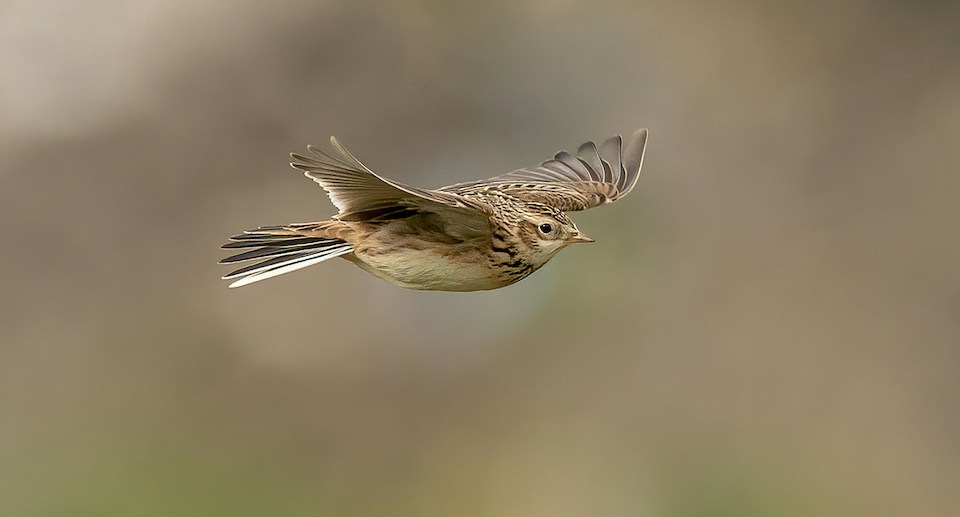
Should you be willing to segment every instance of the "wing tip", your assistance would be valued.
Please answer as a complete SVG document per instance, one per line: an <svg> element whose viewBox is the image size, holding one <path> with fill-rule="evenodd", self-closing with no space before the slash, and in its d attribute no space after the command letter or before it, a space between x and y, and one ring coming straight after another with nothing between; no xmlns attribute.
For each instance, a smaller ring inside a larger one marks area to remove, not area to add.
<svg viewBox="0 0 960 517"><path fill-rule="evenodd" d="M627 142L627 147L634 145L638 145L642 148L645 147L649 134L648 128L640 128L631 135Z"/></svg>
<svg viewBox="0 0 960 517"><path fill-rule="evenodd" d="M623 162L625 166L627 176L623 191L620 195L625 195L630 192L638 181L642 168L649 132L648 128L640 128L632 134L623 151Z"/></svg>

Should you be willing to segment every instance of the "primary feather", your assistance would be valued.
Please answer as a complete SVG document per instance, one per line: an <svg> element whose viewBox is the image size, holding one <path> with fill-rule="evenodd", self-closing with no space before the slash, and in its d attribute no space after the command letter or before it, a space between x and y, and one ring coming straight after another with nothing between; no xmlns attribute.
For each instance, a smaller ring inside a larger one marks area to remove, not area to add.
<svg viewBox="0 0 960 517"><path fill-rule="evenodd" d="M640 173L648 132L645 128L632 134L625 147L620 135L606 140L599 149L592 141L580 146L576 157L563 150L535 167L519 169L505 174L481 180L451 185L438 190L462 195L486 189L492 189L529 201L543 203L565 211L583 210L615 201L627 195L635 185Z"/></svg>

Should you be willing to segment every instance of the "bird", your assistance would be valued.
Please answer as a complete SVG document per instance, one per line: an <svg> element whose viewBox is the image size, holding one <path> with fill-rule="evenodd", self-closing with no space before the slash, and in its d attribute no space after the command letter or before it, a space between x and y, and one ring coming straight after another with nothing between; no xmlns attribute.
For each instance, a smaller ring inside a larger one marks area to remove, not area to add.
<svg viewBox="0 0 960 517"><path fill-rule="evenodd" d="M340 212L325 221L259 227L232 237L222 248L243 251L219 261L223 264L256 261L222 277L232 289L297 270L340 256L375 276L399 286L412 289L464 292L497 289L517 282L532 274L568 245L595 241L580 231L567 214L614 202L628 195L638 181L649 131L644 127L625 139L618 135L605 140L598 147L592 140L580 145L575 155L562 150L537 166L520 169L486 179L453 184L432 190L412 187L381 176L364 165L335 137L331 137L332 153L307 145L308 154L291 153L292 166L320 185Z"/></svg>

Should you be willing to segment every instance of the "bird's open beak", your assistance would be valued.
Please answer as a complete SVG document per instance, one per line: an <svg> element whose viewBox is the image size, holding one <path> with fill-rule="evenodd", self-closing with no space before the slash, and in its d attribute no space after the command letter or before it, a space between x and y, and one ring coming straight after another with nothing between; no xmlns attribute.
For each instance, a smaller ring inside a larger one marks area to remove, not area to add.
<svg viewBox="0 0 960 517"><path fill-rule="evenodd" d="M576 243L588 243L595 242L595 240L579 232L570 237L569 241Z"/></svg>

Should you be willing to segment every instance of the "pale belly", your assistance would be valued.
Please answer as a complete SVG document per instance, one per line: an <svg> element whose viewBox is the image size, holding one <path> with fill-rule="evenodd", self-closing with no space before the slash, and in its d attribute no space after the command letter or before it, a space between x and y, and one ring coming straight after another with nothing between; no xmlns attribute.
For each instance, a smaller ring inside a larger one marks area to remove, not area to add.
<svg viewBox="0 0 960 517"><path fill-rule="evenodd" d="M406 248L385 253L372 253L362 248L345 257L373 275L402 287L423 290L470 291L495 289L515 282L528 275L508 275L492 265L486 255L474 250L447 250L444 254L434 250Z"/></svg>

